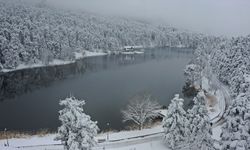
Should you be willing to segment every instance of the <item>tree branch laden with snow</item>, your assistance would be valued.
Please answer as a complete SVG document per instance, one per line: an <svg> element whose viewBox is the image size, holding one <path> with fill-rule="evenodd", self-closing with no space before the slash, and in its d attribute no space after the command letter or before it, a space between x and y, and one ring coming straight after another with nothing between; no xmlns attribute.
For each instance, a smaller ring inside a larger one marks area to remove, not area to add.
<svg viewBox="0 0 250 150"><path fill-rule="evenodd" d="M59 115L59 120L60 120L62 124L58 129L58 135L55 140L60 140L64 143L65 149L70 150L88 150L96 144L96 142L94 138L97 134L98 129L99 130L97 126L97 122L92 121L90 117L91 116L86 115L83 110L83 106L85 105L85 101L83 100L79 100L72 96L60 101L60 105L64 107L63 109L59 111L60 117Z"/></svg>
<svg viewBox="0 0 250 150"><path fill-rule="evenodd" d="M159 104L154 100L153 100L151 95L147 94L142 94L144 95L138 95L132 98L129 103L126 109L127 110L122 110L123 117L123 121L125 122L127 121L131 121L135 123L139 126L139 129L143 129L144 125L147 121L150 121L155 118L159 115L155 110L157 110L161 108Z"/></svg>

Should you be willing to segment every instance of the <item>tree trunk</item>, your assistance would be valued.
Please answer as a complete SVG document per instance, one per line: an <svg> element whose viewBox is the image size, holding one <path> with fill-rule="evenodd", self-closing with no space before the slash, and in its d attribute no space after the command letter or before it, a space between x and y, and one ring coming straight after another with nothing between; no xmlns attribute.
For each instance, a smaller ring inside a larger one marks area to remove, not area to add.
<svg viewBox="0 0 250 150"><path fill-rule="evenodd" d="M142 122L139 126L139 130L142 130L143 128L143 124Z"/></svg>

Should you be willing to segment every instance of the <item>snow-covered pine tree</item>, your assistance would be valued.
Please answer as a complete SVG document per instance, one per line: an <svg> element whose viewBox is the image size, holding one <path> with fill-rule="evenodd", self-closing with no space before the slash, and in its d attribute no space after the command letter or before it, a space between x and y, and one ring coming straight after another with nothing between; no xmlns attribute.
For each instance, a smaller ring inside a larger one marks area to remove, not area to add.
<svg viewBox="0 0 250 150"><path fill-rule="evenodd" d="M164 135L166 143L167 143L168 147L174 150L179 149L177 148L184 144L185 144L186 136L185 127L186 119L186 112L183 108L183 101L185 101L181 98L179 98L179 94L176 94L174 98L172 99L170 104L168 107L166 115L164 119L163 120Z"/></svg>
<svg viewBox="0 0 250 150"><path fill-rule="evenodd" d="M4 60L4 65L3 63L4 68L9 69L14 69L20 64L19 51L21 48L22 50L20 43L19 43L17 38L12 38L12 39L8 44L8 45L4 50L3 48L2 53Z"/></svg>
<svg viewBox="0 0 250 150"><path fill-rule="evenodd" d="M214 150L214 141L211 137L211 126L209 120L207 109L205 105L204 93L203 92L199 92L195 98L193 99L194 103L193 107L187 111L189 113L187 114L186 131L185 129L187 136L187 147L189 147L191 149L195 149L210 150Z"/></svg>
<svg viewBox="0 0 250 150"><path fill-rule="evenodd" d="M200 73L201 72L197 71L199 67L198 65L194 64L190 64L188 65L187 65L184 71L184 73L187 79L187 83L192 85L196 83L195 82L199 80L200 78Z"/></svg>
<svg viewBox="0 0 250 150"><path fill-rule="evenodd" d="M245 93L241 94L234 99L233 104L229 107L228 111L228 115L226 119L226 123L223 125L222 129L221 140L222 150L249 150L250 148L250 95Z"/></svg>
<svg viewBox="0 0 250 150"><path fill-rule="evenodd" d="M55 140L60 140L64 143L65 147L65 149L70 150L88 150L93 146L94 146L96 142L95 142L94 138L97 134L98 131L97 122L93 122L90 117L83 112L83 108L82 108L85 104L85 100L79 100L72 96L60 101L60 105L65 107L63 109L59 111L60 117L59 115L59 120L60 120L62 124L58 129L58 135Z"/></svg>

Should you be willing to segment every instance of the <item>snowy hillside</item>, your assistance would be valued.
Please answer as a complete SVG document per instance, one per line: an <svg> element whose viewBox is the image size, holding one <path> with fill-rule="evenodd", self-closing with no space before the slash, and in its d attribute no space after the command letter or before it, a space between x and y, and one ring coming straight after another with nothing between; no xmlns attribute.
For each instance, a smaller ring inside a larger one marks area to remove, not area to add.
<svg viewBox="0 0 250 150"><path fill-rule="evenodd" d="M123 19L99 16L88 13L67 11L62 9L58 9L47 5L46 2L34 1L34 3L28 3L24 0L0 0L0 68L11 69L15 69L20 63L25 65L30 64L38 64L36 63L48 64L54 59L65 60L67 61L76 59L75 58L74 52L80 52L83 50L99 50L106 51L119 50L123 47L129 45L141 45L145 47L196 47L199 42L203 39L203 35L181 31L174 28L163 25L153 25L145 22Z"/></svg>

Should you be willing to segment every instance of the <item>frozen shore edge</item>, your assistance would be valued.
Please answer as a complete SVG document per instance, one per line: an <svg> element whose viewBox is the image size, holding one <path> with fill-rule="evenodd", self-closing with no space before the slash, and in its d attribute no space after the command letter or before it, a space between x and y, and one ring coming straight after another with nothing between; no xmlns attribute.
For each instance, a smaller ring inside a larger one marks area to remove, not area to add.
<svg viewBox="0 0 250 150"><path fill-rule="evenodd" d="M101 52L96 52L86 51L86 50L82 52L75 52L75 60L67 61L63 60L55 59L47 65L46 65L41 62L34 64L30 65L20 64L17 68L13 69L2 69L0 72L1 73L7 73L16 71L26 69L30 69L46 67L57 66L71 64L76 62L76 61L84 58L93 57L108 55L107 53Z"/></svg>

